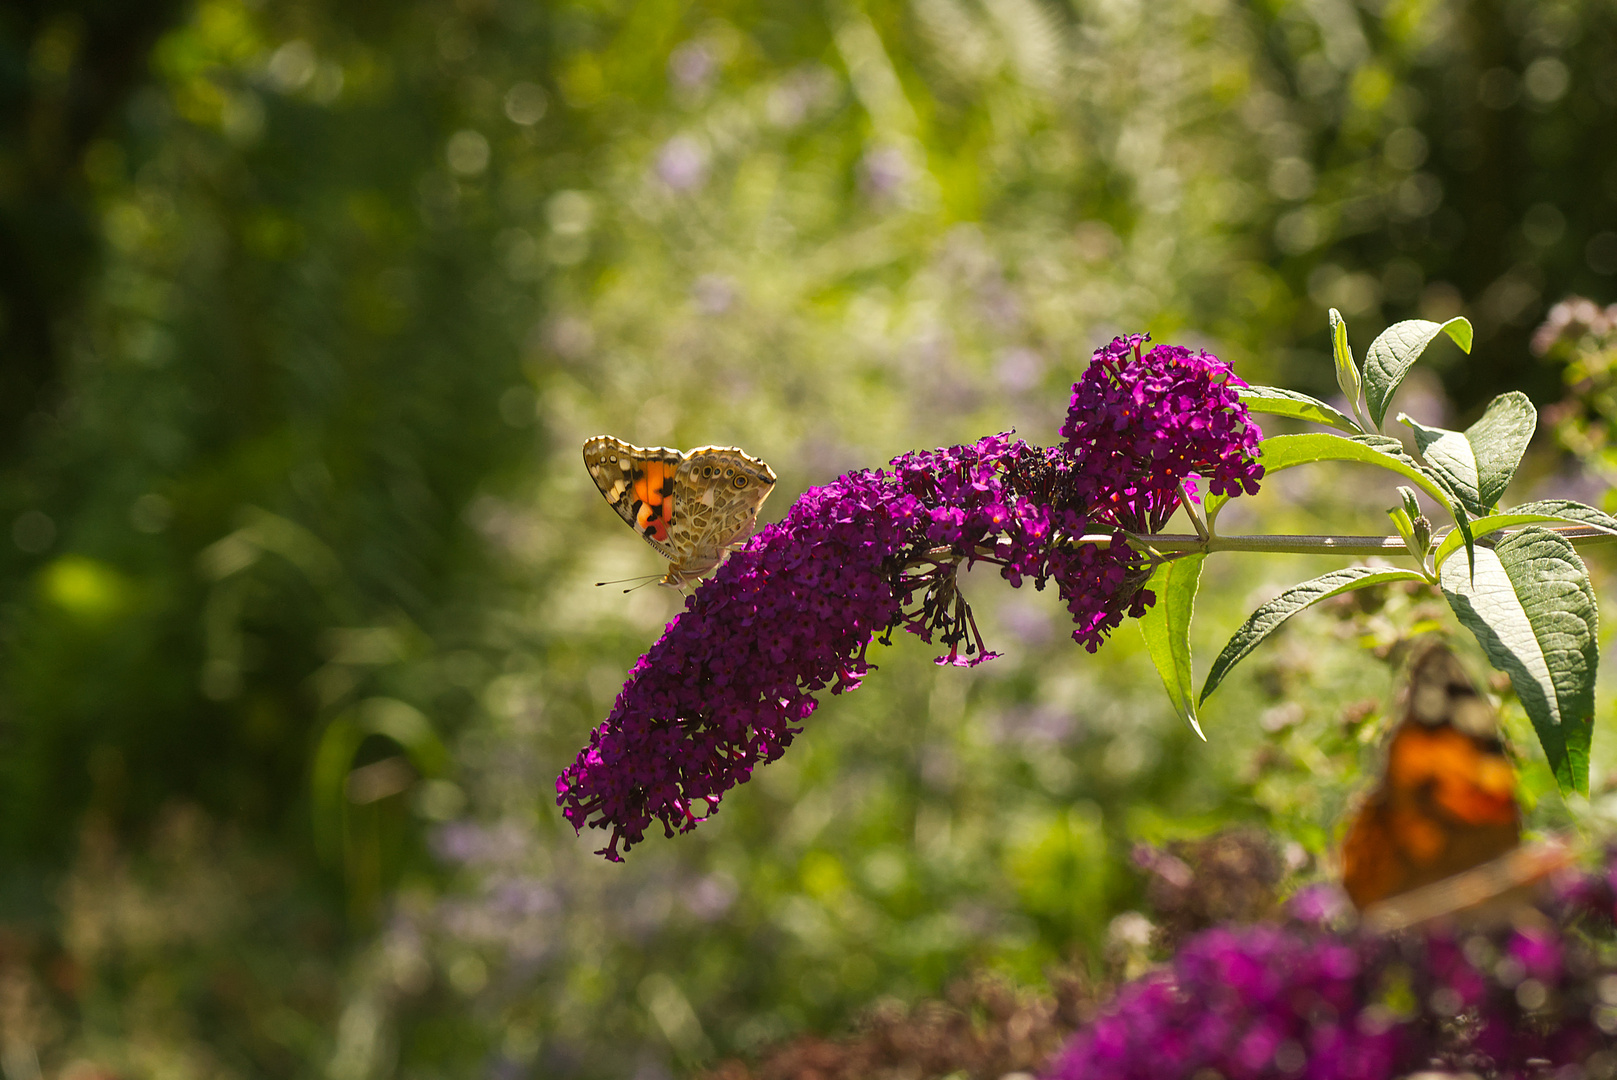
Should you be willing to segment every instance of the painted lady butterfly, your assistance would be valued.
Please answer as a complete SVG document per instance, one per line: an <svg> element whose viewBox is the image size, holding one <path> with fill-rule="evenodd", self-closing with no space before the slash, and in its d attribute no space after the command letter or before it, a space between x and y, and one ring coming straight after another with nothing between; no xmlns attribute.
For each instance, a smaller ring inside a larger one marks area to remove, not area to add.
<svg viewBox="0 0 1617 1080"><path fill-rule="evenodd" d="M734 447L701 447L685 452L664 447L642 448L605 435L589 438L583 445L584 462L594 482L613 509L672 564L660 583L682 589L716 568L730 551L740 546L754 531L757 513L776 482L776 475L766 463Z"/></svg>
<svg viewBox="0 0 1617 1080"><path fill-rule="evenodd" d="M1449 649L1436 643L1418 654L1412 665L1404 717L1389 741L1383 780L1358 811L1346 835L1342 852L1344 889L1372 927L1385 932L1463 911L1470 915L1520 897L1533 883L1572 860L1570 850L1555 842L1518 847L1522 819L1515 795L1515 772L1501 739L1497 715Z"/></svg>

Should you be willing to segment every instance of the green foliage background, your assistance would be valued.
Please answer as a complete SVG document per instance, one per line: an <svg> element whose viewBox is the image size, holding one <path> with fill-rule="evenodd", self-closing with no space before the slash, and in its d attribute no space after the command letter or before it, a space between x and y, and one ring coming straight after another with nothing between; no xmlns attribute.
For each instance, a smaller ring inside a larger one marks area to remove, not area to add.
<svg viewBox="0 0 1617 1080"><path fill-rule="evenodd" d="M838 1031L873 997L925 995L976 963L1036 981L1052 962L1099 963L1112 917L1140 902L1129 846L1254 819L1299 842L1306 873L1328 874L1331 834L1380 731L1392 675L1374 654L1445 618L1440 604L1399 593L1300 621L1219 692L1203 746L1173 717L1131 626L1094 658L1071 646L1056 599L974 573L967 588L1002 659L970 672L934 668L917 642L896 643L864 690L825 702L798 743L692 836L649 842L612 867L558 819L551 786L678 602L664 590L595 589L592 582L661 569L590 488L577 446L598 431L646 444L737 444L773 463L782 483L764 517L843 470L1002 429L1053 442L1069 385L1096 344L1131 329L1218 351L1249 379L1332 393L1324 309L1341 308L1360 348L1391 320L1466 313L1479 332L1473 357L1433 349L1445 385L1411 383L1403 407L1470 418L1494 392L1521 387L1542 406L1561 396L1559 370L1530 362L1526 338L1548 302L1571 290L1609 300L1617 259L1617 15L1607 3L921 0L859 4L205 1L187 8L35 2L1 17L0 249L7 429L0 475L0 789L0 1008L7 1076L465 1076L665 1076L805 1030ZM1384 531L1392 495L1348 472L1298 472L1223 516L1226 531ZM1202 657L1273 587L1329 565L1226 557L1207 564L1195 641ZM1541 763L1527 766L1540 826L1601 810L1563 807ZM1538 483L1576 487L1583 474L1545 449Z"/></svg>

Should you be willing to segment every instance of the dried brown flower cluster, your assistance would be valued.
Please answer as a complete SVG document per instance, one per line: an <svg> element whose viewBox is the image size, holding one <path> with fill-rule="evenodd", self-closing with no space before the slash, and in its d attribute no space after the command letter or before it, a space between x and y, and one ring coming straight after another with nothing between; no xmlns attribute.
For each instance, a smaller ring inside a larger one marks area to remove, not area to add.
<svg viewBox="0 0 1617 1080"><path fill-rule="evenodd" d="M950 987L944 1000L926 1000L911 1006L889 1000L876 1003L853 1036L837 1040L805 1034L768 1052L754 1065L731 1059L705 1075L704 1080L938 1080L945 1077L997 1080L1009 1076L1031 1077L1040 1072L1073 1031L1092 1014L1098 989L1087 980L1068 972L1054 977L1048 994L1017 987L1003 977L981 972Z"/></svg>
<svg viewBox="0 0 1617 1080"><path fill-rule="evenodd" d="M1142 845L1135 849L1134 860L1148 875L1146 901L1158 924L1154 946L1171 953L1186 936L1217 924L1249 923L1272 915L1278 900L1278 888L1286 867L1273 837L1256 827L1237 827L1194 840L1174 841L1160 849Z"/></svg>

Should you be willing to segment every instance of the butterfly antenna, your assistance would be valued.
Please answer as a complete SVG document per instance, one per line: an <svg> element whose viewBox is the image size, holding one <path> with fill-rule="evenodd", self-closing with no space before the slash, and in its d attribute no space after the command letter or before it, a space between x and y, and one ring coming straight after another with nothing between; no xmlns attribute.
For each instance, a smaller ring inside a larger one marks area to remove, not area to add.
<svg viewBox="0 0 1617 1080"><path fill-rule="evenodd" d="M641 583L622 591L627 594L659 578L659 575L652 574L624 579L596 582L596 587L618 584L630 581L638 581Z"/></svg>

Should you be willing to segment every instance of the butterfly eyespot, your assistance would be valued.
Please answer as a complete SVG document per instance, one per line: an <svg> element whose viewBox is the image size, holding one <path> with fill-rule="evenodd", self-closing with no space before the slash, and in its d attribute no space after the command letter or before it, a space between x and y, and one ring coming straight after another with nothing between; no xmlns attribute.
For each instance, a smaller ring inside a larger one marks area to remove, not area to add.
<svg viewBox="0 0 1617 1080"><path fill-rule="evenodd" d="M737 475L733 482L734 486L739 489L747 486L748 478L744 475Z"/></svg>

